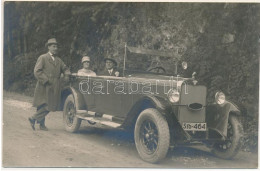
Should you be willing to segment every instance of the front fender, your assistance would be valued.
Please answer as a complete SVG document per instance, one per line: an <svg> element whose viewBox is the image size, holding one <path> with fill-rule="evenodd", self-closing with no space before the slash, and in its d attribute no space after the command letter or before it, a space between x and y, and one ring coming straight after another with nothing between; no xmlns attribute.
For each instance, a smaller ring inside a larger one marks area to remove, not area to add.
<svg viewBox="0 0 260 171"><path fill-rule="evenodd" d="M122 126L128 128L133 126L136 121L137 118L142 111L148 108L156 108L161 114L166 115L170 112L171 106L167 101L167 100L163 98L158 96L146 95L141 98L133 105L131 109L128 113L126 118L125 121Z"/></svg>
<svg viewBox="0 0 260 171"><path fill-rule="evenodd" d="M164 115L165 115L171 111L169 111L171 108L171 106L169 102L167 102L169 101L161 97L157 96L148 95L144 97L137 102L137 103L141 103L140 102L145 100L149 101L152 105Z"/></svg>
<svg viewBox="0 0 260 171"><path fill-rule="evenodd" d="M137 119L140 113L144 110L148 108L154 108L158 110L166 119L170 130L171 138L171 143L174 144L174 140L175 141L179 139L190 139L190 136L183 130L174 113L173 108L171 104L168 100L158 96L152 96L148 95L150 96L145 96L140 99L136 102L128 113L124 123L123 122L122 127L128 130L133 130L134 127Z"/></svg>
<svg viewBox="0 0 260 171"><path fill-rule="evenodd" d="M213 130L218 132L221 135L225 137L227 137L227 133L228 119L230 114L240 115L240 111L232 102L228 101L227 100L224 104L220 105L215 103L213 104L208 105L206 108L206 121L209 129L213 129Z"/></svg>

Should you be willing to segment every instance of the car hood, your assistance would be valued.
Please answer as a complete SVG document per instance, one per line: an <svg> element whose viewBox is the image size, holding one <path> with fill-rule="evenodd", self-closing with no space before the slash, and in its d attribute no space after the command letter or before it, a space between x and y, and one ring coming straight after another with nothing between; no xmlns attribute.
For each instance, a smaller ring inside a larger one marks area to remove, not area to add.
<svg viewBox="0 0 260 171"><path fill-rule="evenodd" d="M187 80L191 80L188 78L179 77L171 76L162 75L152 74L142 74L144 73L139 74L138 72L138 74L134 73L136 74L127 75L126 78L130 79L128 80L133 80L139 82L150 82L152 84L161 85L163 86L168 83L173 85L173 86L175 85L180 88L183 82Z"/></svg>

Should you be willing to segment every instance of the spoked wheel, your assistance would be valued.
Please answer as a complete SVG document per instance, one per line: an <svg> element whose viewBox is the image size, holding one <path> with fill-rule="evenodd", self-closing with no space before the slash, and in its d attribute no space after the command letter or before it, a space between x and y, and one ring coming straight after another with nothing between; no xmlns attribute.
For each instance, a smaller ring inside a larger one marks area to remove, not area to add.
<svg viewBox="0 0 260 171"><path fill-rule="evenodd" d="M67 111L66 120L66 124L71 127L73 124L73 123L75 116L75 108L73 103L71 102L70 101L67 105Z"/></svg>
<svg viewBox="0 0 260 171"><path fill-rule="evenodd" d="M217 143L215 144L215 148L218 149L218 150L223 152L231 147L232 143L233 136L233 132L232 127L230 123L228 123L227 132L227 137L229 138L222 143Z"/></svg>
<svg viewBox="0 0 260 171"><path fill-rule="evenodd" d="M238 120L236 116L230 115L229 118L227 130L227 138L225 141L217 143L214 144L213 147L212 151L217 157L225 159L232 159L238 152L241 146L241 142L243 133L242 125L241 124Z"/></svg>
<svg viewBox="0 0 260 171"><path fill-rule="evenodd" d="M141 144L143 147L147 152L147 154L151 154L155 152L157 148L158 144L158 130L156 126L153 121L149 120L143 122L141 126L140 133L140 139L142 142Z"/></svg>
<svg viewBox="0 0 260 171"><path fill-rule="evenodd" d="M158 162L165 157L167 153L169 148L170 136L168 124L166 120L162 114L157 110L152 108L150 108L145 110L139 115L135 127L135 142L137 150L140 156L143 160L151 163L155 163Z"/></svg>
<svg viewBox="0 0 260 171"><path fill-rule="evenodd" d="M79 128L81 123L81 119L80 119L76 117L76 111L74 99L72 95L69 95L66 100L64 105L63 116L63 122L66 130L70 132L74 132L78 131Z"/></svg>

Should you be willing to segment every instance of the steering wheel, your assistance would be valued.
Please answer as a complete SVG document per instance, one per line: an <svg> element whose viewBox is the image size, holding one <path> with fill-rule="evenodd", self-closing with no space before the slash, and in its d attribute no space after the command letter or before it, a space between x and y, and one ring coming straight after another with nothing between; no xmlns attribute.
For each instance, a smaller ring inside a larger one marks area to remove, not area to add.
<svg viewBox="0 0 260 171"><path fill-rule="evenodd" d="M165 68L164 68L160 66L155 66L157 67L148 68L147 71L149 72L160 73L164 73L165 75L166 71Z"/></svg>

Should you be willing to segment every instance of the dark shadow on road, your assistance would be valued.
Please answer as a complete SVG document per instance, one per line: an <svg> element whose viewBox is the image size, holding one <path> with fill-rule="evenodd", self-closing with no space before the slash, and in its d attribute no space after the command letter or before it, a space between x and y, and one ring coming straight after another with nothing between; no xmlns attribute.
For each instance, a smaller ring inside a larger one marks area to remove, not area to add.
<svg viewBox="0 0 260 171"><path fill-rule="evenodd" d="M134 136L133 132L131 132L123 130L117 129L105 128L99 127L98 125L96 126L86 126L81 128L78 132L79 134L92 135L98 135L103 137L101 138L104 138L108 140L115 140L122 143L127 142L129 143L130 142L134 143Z"/></svg>
<svg viewBox="0 0 260 171"><path fill-rule="evenodd" d="M176 147L174 148L168 152L167 156L185 157L199 157L197 156L212 157L213 155L213 154L207 151L202 150L200 149L196 149L196 147Z"/></svg>
<svg viewBox="0 0 260 171"><path fill-rule="evenodd" d="M98 126L85 126L80 129L78 133L80 134L89 135L96 135L103 139L103 138L109 141L119 143L123 145L126 144L130 144L134 146L135 146L134 139L134 134L135 133L122 130L107 128L102 128ZM173 149L169 149L169 151L167 154L167 158L178 157L197 157L201 156L208 157L215 157L208 151L202 150L195 147L188 147L184 146L186 147L174 147Z"/></svg>

